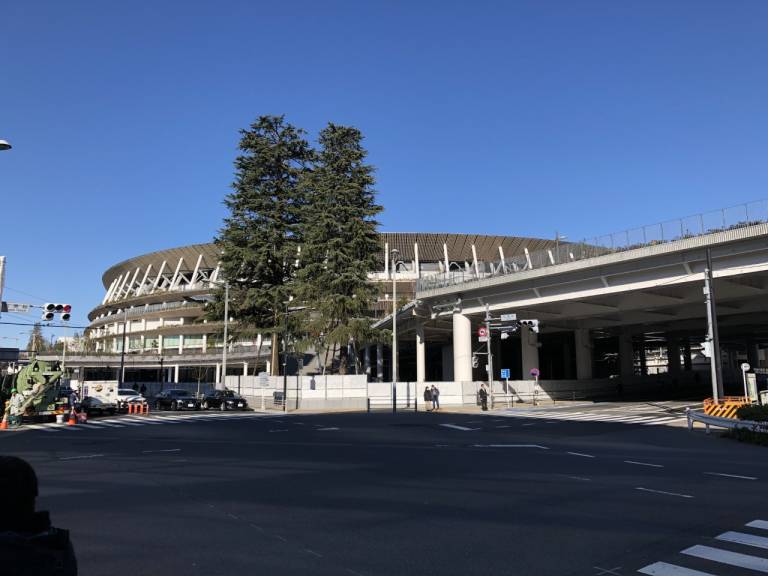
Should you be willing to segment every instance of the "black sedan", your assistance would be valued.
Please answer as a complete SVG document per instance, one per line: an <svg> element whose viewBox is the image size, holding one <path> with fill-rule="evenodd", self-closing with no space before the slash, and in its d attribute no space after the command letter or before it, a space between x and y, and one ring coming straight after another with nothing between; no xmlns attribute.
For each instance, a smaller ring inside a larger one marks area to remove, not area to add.
<svg viewBox="0 0 768 576"><path fill-rule="evenodd" d="M208 409L210 408L224 410L243 410L247 409L247 403L244 398L230 390L214 390L204 395L202 402L202 409Z"/></svg>
<svg viewBox="0 0 768 576"><path fill-rule="evenodd" d="M180 389L170 389L158 393L155 399L155 406L157 410L197 410L201 407L198 399L188 391Z"/></svg>

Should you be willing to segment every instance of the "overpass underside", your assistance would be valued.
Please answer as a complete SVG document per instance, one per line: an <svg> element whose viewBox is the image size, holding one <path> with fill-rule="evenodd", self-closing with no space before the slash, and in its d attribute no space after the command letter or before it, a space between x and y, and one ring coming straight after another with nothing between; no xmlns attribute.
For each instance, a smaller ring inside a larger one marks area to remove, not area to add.
<svg viewBox="0 0 768 576"><path fill-rule="evenodd" d="M747 361L757 370L760 389L765 387L760 372L768 367L768 225L760 224L543 268L526 270L417 292L416 305L398 313L399 379L416 381L445 380L470 381L487 379L485 356L479 356L478 368L472 368L472 353L485 351L485 344L478 342L477 333L488 309L494 318L506 313L541 321L539 335L525 328L502 341L497 331L492 338L494 378L499 380L501 368L509 368L512 380L529 379L531 368L539 368L542 380L591 380L610 377L626 385L648 380L660 385L655 389L673 392L688 383L705 395L710 389L709 359L702 354L701 344L707 336L704 276L707 249L711 250L724 379L727 392L741 392L741 363ZM383 349L385 378L389 352Z"/></svg>

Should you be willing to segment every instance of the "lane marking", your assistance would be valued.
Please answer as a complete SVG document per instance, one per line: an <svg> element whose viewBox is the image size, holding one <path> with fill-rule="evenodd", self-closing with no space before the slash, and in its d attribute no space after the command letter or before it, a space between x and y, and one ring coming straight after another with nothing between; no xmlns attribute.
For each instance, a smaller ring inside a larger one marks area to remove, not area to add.
<svg viewBox="0 0 768 576"><path fill-rule="evenodd" d="M500 429L504 429L513 427L510 425L502 425L501 426L497 426L494 428Z"/></svg>
<svg viewBox="0 0 768 576"><path fill-rule="evenodd" d="M768 530L768 521L762 520L754 520L754 521L747 523L746 526L749 527Z"/></svg>
<svg viewBox="0 0 768 576"><path fill-rule="evenodd" d="M276 538L284 542L285 542L289 541L284 537L280 535L274 535L275 537Z"/></svg>
<svg viewBox="0 0 768 576"><path fill-rule="evenodd" d="M475 428L471 428L457 425L453 424L440 424L440 426L453 429L464 431L471 431L476 430Z"/></svg>
<svg viewBox="0 0 768 576"><path fill-rule="evenodd" d="M593 566L593 568L600 571L595 576L603 576L607 575L614 576L622 576L617 570L621 570L621 565L611 569L609 569L596 566Z"/></svg>
<svg viewBox="0 0 768 576"><path fill-rule="evenodd" d="M591 481L591 479L586 477L572 476L568 475L567 478L580 481L587 481L587 482Z"/></svg>
<svg viewBox="0 0 768 576"><path fill-rule="evenodd" d="M251 527L261 532L264 532L264 528L263 528L260 526L253 524L249 524Z"/></svg>
<svg viewBox="0 0 768 576"><path fill-rule="evenodd" d="M637 487L634 489L641 491L665 495L673 496L691 499L695 497L691 495L670 492L651 489L646 488L642 487Z"/></svg>
<svg viewBox="0 0 768 576"><path fill-rule="evenodd" d="M758 480L758 478L756 477L739 475L723 473L710 472L706 472L703 474L708 475L732 478L748 480Z"/></svg>
<svg viewBox="0 0 768 576"><path fill-rule="evenodd" d="M59 458L59 460L66 460L85 459L94 458L98 457L102 457L105 455L103 454L90 454L92 455L88 455L76 456Z"/></svg>
<svg viewBox="0 0 768 576"><path fill-rule="evenodd" d="M522 424L522 426L533 426L536 424L534 423L526 423Z"/></svg>
<svg viewBox="0 0 768 576"><path fill-rule="evenodd" d="M535 448L545 450L549 450L549 448L540 445L532 444L474 444L473 447L480 448Z"/></svg>
<svg viewBox="0 0 768 576"><path fill-rule="evenodd" d="M691 569L663 562L656 562L637 571L650 576L717 576L710 573Z"/></svg>
<svg viewBox="0 0 768 576"><path fill-rule="evenodd" d="M317 428L317 431L337 431L341 429L337 427L325 427L323 428Z"/></svg>
<svg viewBox="0 0 768 576"><path fill-rule="evenodd" d="M162 453L175 452L179 452L181 451L180 447L175 449L168 449L148 450L143 451L141 452L145 454L154 453Z"/></svg>
<svg viewBox="0 0 768 576"><path fill-rule="evenodd" d="M682 554L722 563L765 573L768 573L768 559L729 551L701 545L697 545L681 551Z"/></svg>
<svg viewBox="0 0 768 576"><path fill-rule="evenodd" d="M728 531L716 537L716 539L724 541L756 547L764 549L768 549L768 538L749 534L731 531Z"/></svg>
<svg viewBox="0 0 768 576"><path fill-rule="evenodd" d="M322 555L310 549L304 549L304 553L305 552L316 557L320 558L324 557Z"/></svg>
<svg viewBox="0 0 768 576"><path fill-rule="evenodd" d="M267 432L271 433L282 432L286 432L291 431L288 429L271 429Z"/></svg>
<svg viewBox="0 0 768 576"><path fill-rule="evenodd" d="M567 452L567 454L568 454L581 457L592 458L596 458L594 457L596 456L583 453L573 452Z"/></svg>
<svg viewBox="0 0 768 576"><path fill-rule="evenodd" d="M658 468L663 468L664 466L663 465L648 463L635 461L625 460L624 463L635 465Z"/></svg>

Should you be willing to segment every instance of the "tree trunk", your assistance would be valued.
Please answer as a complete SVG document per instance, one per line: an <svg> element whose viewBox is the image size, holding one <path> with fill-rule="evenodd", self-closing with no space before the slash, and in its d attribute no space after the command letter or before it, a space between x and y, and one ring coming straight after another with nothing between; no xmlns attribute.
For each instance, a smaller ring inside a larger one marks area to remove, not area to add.
<svg viewBox="0 0 768 576"><path fill-rule="evenodd" d="M270 372L272 376L280 376L279 367L279 343L278 332L274 331L272 335L271 368Z"/></svg>
<svg viewBox="0 0 768 576"><path fill-rule="evenodd" d="M339 356L339 374L344 375L347 373L348 353L348 349L345 345L340 345Z"/></svg>

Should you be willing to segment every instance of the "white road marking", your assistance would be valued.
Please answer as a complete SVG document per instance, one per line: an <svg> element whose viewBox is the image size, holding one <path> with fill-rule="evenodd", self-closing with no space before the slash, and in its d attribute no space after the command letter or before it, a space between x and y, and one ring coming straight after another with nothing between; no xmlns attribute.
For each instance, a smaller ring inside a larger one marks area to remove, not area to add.
<svg viewBox="0 0 768 576"><path fill-rule="evenodd" d="M480 448L535 448L544 450L548 450L549 448L540 445L532 444L474 444L473 447Z"/></svg>
<svg viewBox="0 0 768 576"><path fill-rule="evenodd" d="M637 487L634 489L641 491L659 494L679 497L684 498L694 498L694 496L690 495L670 492L651 489L646 488L642 487Z"/></svg>
<svg viewBox="0 0 768 576"><path fill-rule="evenodd" d="M628 464L659 468L663 468L664 466L662 465L649 463L634 461L626 460L623 462Z"/></svg>
<svg viewBox="0 0 768 576"><path fill-rule="evenodd" d="M305 552L316 557L320 558L324 557L322 555L310 549L304 549Z"/></svg>
<svg viewBox="0 0 768 576"><path fill-rule="evenodd" d="M568 452L566 453L572 455L577 456L591 458L596 458L594 457L596 456L587 454L575 452Z"/></svg>
<svg viewBox="0 0 768 576"><path fill-rule="evenodd" d="M179 452L181 451L180 447L175 449L168 449L148 450L143 451L141 452L145 454L154 453L162 453L175 452Z"/></svg>
<svg viewBox="0 0 768 576"><path fill-rule="evenodd" d="M752 570L764 573L768 573L768 559L729 551L715 548L708 546L697 545L681 551L683 554Z"/></svg>
<svg viewBox="0 0 768 576"><path fill-rule="evenodd" d="M284 542L285 542L289 541L284 537L280 535L275 535L275 539L276 538Z"/></svg>
<svg viewBox="0 0 768 576"><path fill-rule="evenodd" d="M511 428L511 426L509 425L500 425L502 426L497 426L494 428L501 429Z"/></svg>
<svg viewBox="0 0 768 576"><path fill-rule="evenodd" d="M716 537L716 539L724 541L756 547L764 549L768 549L768 538L739 532L729 531Z"/></svg>
<svg viewBox="0 0 768 576"><path fill-rule="evenodd" d="M476 430L475 428L471 428L457 425L453 424L440 424L440 426L453 429L464 431L471 431Z"/></svg>
<svg viewBox="0 0 768 576"><path fill-rule="evenodd" d="M650 576L717 576L710 573L691 569L662 562L656 562L637 571Z"/></svg>
<svg viewBox="0 0 768 576"><path fill-rule="evenodd" d="M288 429L271 429L267 432L272 433L288 432L290 430Z"/></svg>
<svg viewBox="0 0 768 576"><path fill-rule="evenodd" d="M103 454L90 454L92 455L88 455L76 456L59 458L59 460L66 460L85 459L94 458L98 457L102 457L105 455Z"/></svg>
<svg viewBox="0 0 768 576"><path fill-rule="evenodd" d="M341 429L337 427L325 427L323 428L318 428L317 431L337 431Z"/></svg>
<svg viewBox="0 0 768 576"><path fill-rule="evenodd" d="M567 478L580 481L591 481L591 479L586 477L572 476L568 475L570 476L566 476Z"/></svg>
<svg viewBox="0 0 768 576"><path fill-rule="evenodd" d="M536 424L534 423L526 423L522 424L522 426L532 426Z"/></svg>
<svg viewBox="0 0 768 576"><path fill-rule="evenodd" d="M758 478L756 477L747 476L731 474L710 472L705 472L704 474L708 475L724 477L740 479L749 480L758 480Z"/></svg>
<svg viewBox="0 0 768 576"><path fill-rule="evenodd" d="M747 523L746 526L749 527L768 530L768 521L762 520L754 520L754 521Z"/></svg>

